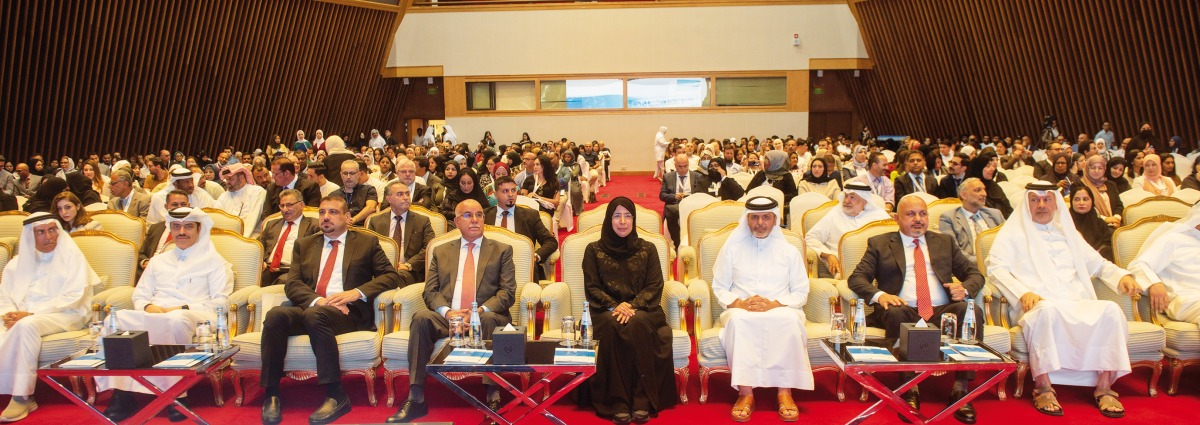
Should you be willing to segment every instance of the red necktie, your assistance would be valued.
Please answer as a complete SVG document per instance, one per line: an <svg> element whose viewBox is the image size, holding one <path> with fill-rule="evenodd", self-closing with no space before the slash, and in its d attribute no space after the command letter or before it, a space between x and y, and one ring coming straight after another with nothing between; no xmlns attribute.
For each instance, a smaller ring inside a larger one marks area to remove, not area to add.
<svg viewBox="0 0 1200 425"><path fill-rule="evenodd" d="M508 227L508 221L509 211L505 210L507 211L503 211L502 216L502 220L500 226L507 229Z"/></svg>
<svg viewBox="0 0 1200 425"><path fill-rule="evenodd" d="M326 296L326 290L337 259L339 242L340 241L334 240L330 242L332 246L324 266L322 267L316 290L319 296L324 297Z"/></svg>
<svg viewBox="0 0 1200 425"><path fill-rule="evenodd" d="M396 223L392 237L396 242L400 250L403 251L403 233L402 228L403 216L395 216Z"/></svg>
<svg viewBox="0 0 1200 425"><path fill-rule="evenodd" d="M294 223L288 222L286 227L280 238L272 255L270 266L270 270L275 271L279 270L284 251L284 247Z"/></svg>
<svg viewBox="0 0 1200 425"><path fill-rule="evenodd" d="M921 248L919 239L914 239L914 252L913 252L916 287L917 307L919 316L927 321L933 316L933 310L927 276L924 253Z"/></svg>
<svg viewBox="0 0 1200 425"><path fill-rule="evenodd" d="M469 309L475 297L475 261L473 255L473 251L474 243L467 243L467 253L462 272L462 292L460 309Z"/></svg>

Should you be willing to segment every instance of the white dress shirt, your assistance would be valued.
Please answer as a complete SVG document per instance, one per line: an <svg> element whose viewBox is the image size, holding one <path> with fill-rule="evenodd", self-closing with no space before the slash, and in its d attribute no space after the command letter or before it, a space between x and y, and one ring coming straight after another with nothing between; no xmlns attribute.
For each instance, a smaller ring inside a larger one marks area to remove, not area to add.
<svg viewBox="0 0 1200 425"><path fill-rule="evenodd" d="M439 307L437 311L440 315L445 316L447 311L454 307L461 305L463 295L462 292L463 287L462 284L463 270L466 260L468 244L473 243L474 245L471 251L475 261L476 273L476 279L478 280L478 275L480 255L480 251L483 238L481 237L473 241L462 239L460 243L460 251L457 266L458 273L456 275L454 294L449 306L445 306ZM491 311L480 302L479 304L486 311ZM478 289L476 286L476 300L478 303Z"/></svg>
<svg viewBox="0 0 1200 425"><path fill-rule="evenodd" d="M503 220L505 211L508 213L508 220L506 228L515 233L515 213L516 207L514 203L513 207L506 209L497 206L496 216L493 225L497 227L502 227L501 224Z"/></svg>

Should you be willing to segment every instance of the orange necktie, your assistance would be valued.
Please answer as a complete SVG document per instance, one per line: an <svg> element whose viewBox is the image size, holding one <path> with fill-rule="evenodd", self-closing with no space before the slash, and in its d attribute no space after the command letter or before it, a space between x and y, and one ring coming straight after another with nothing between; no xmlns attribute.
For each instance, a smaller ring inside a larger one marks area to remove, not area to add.
<svg viewBox="0 0 1200 425"><path fill-rule="evenodd" d="M469 309L472 303L475 299L475 262L473 254L474 243L467 243L467 252L462 272L462 292L460 309Z"/></svg>
<svg viewBox="0 0 1200 425"><path fill-rule="evenodd" d="M920 239L914 239L915 246L913 255L916 286L917 307L919 316L927 321L933 316L933 310L925 263L925 257L920 245Z"/></svg>

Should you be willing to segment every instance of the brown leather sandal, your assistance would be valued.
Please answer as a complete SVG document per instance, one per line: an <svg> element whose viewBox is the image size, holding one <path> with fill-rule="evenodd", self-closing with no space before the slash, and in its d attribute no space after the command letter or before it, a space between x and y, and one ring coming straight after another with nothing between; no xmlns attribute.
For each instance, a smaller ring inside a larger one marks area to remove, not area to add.
<svg viewBox="0 0 1200 425"><path fill-rule="evenodd" d="M792 398L790 393L778 393L777 398L779 404L778 413L780 420L786 422L793 422L797 421L799 415L797 406Z"/></svg>
<svg viewBox="0 0 1200 425"><path fill-rule="evenodd" d="M731 418L736 422L748 422L754 409L754 399L752 395L747 395L745 396L739 396L731 410Z"/></svg>
<svg viewBox="0 0 1200 425"><path fill-rule="evenodd" d="M1118 399L1118 394L1114 391L1110 389L1094 394L1094 398L1097 406L1104 417L1112 418L1121 418L1125 416L1125 411L1123 406ZM1120 410L1112 410L1114 408Z"/></svg>
<svg viewBox="0 0 1200 425"><path fill-rule="evenodd" d="M1041 391L1034 389L1033 402L1037 411L1044 414L1052 416L1063 416L1063 412L1061 404L1056 400L1056 392L1052 389ZM1056 406L1058 410L1051 410L1051 408L1055 408Z"/></svg>

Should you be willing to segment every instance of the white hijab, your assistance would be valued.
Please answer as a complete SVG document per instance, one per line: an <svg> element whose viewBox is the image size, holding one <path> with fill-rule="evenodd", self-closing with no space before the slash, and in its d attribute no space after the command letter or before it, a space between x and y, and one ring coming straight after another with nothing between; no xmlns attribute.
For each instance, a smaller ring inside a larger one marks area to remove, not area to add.
<svg viewBox="0 0 1200 425"><path fill-rule="evenodd" d="M444 127L445 133L443 136L443 141L448 143L452 145L457 144L458 140L456 135L452 128L448 123Z"/></svg>

